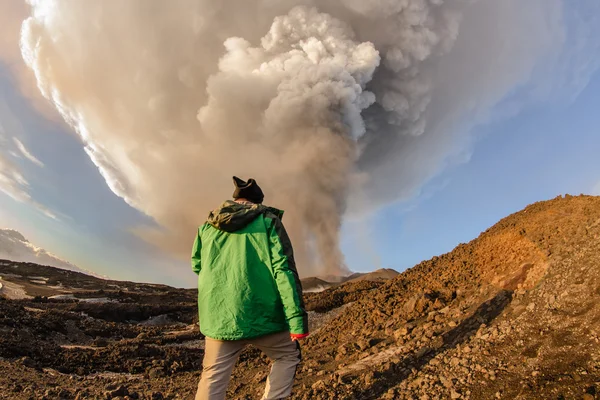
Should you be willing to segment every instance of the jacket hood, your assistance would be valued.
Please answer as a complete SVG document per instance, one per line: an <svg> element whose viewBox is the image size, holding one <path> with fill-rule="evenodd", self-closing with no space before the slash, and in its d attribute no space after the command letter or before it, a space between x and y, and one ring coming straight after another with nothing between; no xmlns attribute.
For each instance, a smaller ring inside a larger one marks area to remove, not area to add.
<svg viewBox="0 0 600 400"><path fill-rule="evenodd" d="M274 214L281 219L283 215L283 211L272 207L268 207L260 204L240 203L229 200L224 202L221 206L211 212L207 219L207 223L220 230L227 232L234 232L244 228L260 215L269 212Z"/></svg>

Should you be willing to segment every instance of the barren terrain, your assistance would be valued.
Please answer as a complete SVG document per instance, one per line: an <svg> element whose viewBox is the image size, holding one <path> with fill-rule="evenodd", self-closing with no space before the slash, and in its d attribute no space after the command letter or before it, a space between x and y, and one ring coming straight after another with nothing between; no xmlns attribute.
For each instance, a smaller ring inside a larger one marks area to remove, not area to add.
<svg viewBox="0 0 600 400"><path fill-rule="evenodd" d="M460 245L448 254L432 258L391 279L354 280L305 295L313 332L303 343L303 360L298 374L293 399L596 399L600 384L600 197L566 196L535 204L506 218L469 243ZM102 280L82 274L37 265L0 261L0 399L192 399L200 374L203 352L203 338L198 331L194 290L177 289L166 286ZM228 399L259 399L268 371L268 361L256 349L248 348L242 355L233 376Z"/></svg>

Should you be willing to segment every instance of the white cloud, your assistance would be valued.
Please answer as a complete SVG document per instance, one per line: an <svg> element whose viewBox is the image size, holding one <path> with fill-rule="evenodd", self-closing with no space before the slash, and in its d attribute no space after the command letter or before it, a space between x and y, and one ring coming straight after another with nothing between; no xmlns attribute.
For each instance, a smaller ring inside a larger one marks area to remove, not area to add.
<svg viewBox="0 0 600 400"><path fill-rule="evenodd" d="M27 192L28 182L23 177L16 166L8 160L0 153L0 190L15 200L22 202L29 201L31 198Z"/></svg>
<svg viewBox="0 0 600 400"><path fill-rule="evenodd" d="M44 166L44 164L32 154L31 154L21 141L15 137L12 138L14 142L21 154L37 166L42 167Z"/></svg>
<svg viewBox="0 0 600 400"><path fill-rule="evenodd" d="M591 190L591 194L595 196L600 196L600 182L598 182Z"/></svg>
<svg viewBox="0 0 600 400"><path fill-rule="evenodd" d="M4 259L21 262L30 262L59 268L94 275L93 273L82 269L67 261L63 260L41 248L37 247L31 243L18 231L10 229L0 229L0 259Z"/></svg>
<svg viewBox="0 0 600 400"><path fill-rule="evenodd" d="M3 192L17 202L28 203L32 205L49 218L57 220L58 216L45 206L33 200L29 192L29 184L28 182L21 173L17 166L7 159L0 152L0 192Z"/></svg>

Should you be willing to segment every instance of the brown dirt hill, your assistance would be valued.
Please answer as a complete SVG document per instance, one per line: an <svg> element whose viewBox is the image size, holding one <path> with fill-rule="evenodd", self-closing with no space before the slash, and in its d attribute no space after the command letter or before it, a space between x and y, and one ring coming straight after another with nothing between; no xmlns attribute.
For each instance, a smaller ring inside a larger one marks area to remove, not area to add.
<svg viewBox="0 0 600 400"><path fill-rule="evenodd" d="M346 282L371 281L378 281L392 279L400 274L396 271L391 269L383 268L385 269L379 269L369 273L359 274L352 274Z"/></svg>
<svg viewBox="0 0 600 400"><path fill-rule="evenodd" d="M600 198L588 196L567 196L535 204L501 221L468 244L462 244L450 253L425 261L366 294L304 343L305 358L294 396L300 399L444 399L449 398L594 399L600 382ZM231 398L252 398L261 390L243 384L249 371L256 375L256 368L267 364L250 359L242 363L246 368L237 368Z"/></svg>

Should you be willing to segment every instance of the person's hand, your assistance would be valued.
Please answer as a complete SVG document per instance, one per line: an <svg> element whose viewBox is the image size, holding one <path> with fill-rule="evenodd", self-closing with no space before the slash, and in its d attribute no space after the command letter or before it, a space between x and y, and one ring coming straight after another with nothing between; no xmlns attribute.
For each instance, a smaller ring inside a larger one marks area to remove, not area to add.
<svg viewBox="0 0 600 400"><path fill-rule="evenodd" d="M309 336L309 333L301 334L295 334L291 333L290 336L292 341L294 341L305 338Z"/></svg>

